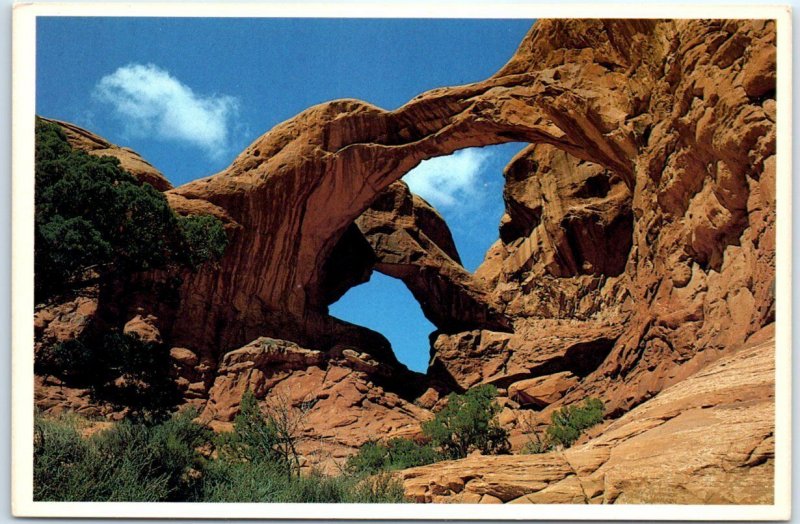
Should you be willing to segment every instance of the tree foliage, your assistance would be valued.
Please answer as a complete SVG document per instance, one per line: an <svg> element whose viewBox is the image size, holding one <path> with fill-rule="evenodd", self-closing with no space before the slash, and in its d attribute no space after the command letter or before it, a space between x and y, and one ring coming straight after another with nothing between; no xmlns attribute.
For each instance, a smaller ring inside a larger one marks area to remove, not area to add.
<svg viewBox="0 0 800 524"><path fill-rule="evenodd" d="M551 413L551 423L543 434L537 433L529 422L527 431L528 441L521 451L526 454L544 453L560 447L567 448L574 444L585 430L603 421L603 402L595 398L586 398L582 404L578 405L566 406Z"/></svg>
<svg viewBox="0 0 800 524"><path fill-rule="evenodd" d="M551 424L546 431L551 442L555 445L560 445L564 447L570 447L580 436L585 430L601 422L603 418L603 404L601 400L594 398L587 398L580 406L566 406L552 413L551 418Z"/></svg>
<svg viewBox="0 0 800 524"><path fill-rule="evenodd" d="M508 434L494 419L501 409L495 401L497 390L493 385L484 385L469 390L462 395L451 393L447 398L447 405L431 420L422 424L423 434L430 438L434 446L440 447L443 454L449 458L464 458L471 450L479 450L484 454L506 453L509 449Z"/></svg>
<svg viewBox="0 0 800 524"><path fill-rule="evenodd" d="M180 395L170 372L171 365L168 348L163 344L143 341L136 337L122 333L117 329L84 337L42 346L36 356L35 371L40 375L56 377L70 385L89 389L93 400L128 410L128 416L133 419L154 422L166 419L179 403Z"/></svg>
<svg viewBox="0 0 800 524"><path fill-rule="evenodd" d="M58 125L36 119L35 197L35 287L38 300L43 300L79 281L93 268L100 276L115 272L122 274L174 265L195 268L206 261L220 257L226 246L227 240L221 221L209 216L178 217L170 208L164 195L147 183L140 182L122 169L117 158L90 155L71 148Z"/></svg>
<svg viewBox="0 0 800 524"><path fill-rule="evenodd" d="M399 470L433 463L443 459L434 447L427 443L419 443L413 440L402 438L393 438L384 444L379 442L372 441L366 443L359 449L358 453L348 458L345 468L348 472L356 474L373 474L383 471Z"/></svg>

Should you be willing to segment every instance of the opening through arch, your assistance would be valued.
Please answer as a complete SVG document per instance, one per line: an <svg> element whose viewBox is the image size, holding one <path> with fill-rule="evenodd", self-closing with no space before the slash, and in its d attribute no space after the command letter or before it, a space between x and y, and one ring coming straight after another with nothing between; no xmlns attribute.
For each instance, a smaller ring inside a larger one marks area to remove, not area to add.
<svg viewBox="0 0 800 524"><path fill-rule="evenodd" d="M428 337L436 328L424 315L419 305L403 282L375 271L368 282L351 288L338 301L331 305L329 311L332 316L376 331L388 339L398 360L414 371L425 373L428 365L430 343Z"/></svg>
<svg viewBox="0 0 800 524"><path fill-rule="evenodd" d="M403 177L412 192L429 202L442 216L449 227L460 256L462 265L472 274L481 264L489 247L499 238L498 226L505 209L503 197L504 178L502 172L514 156L531 144L523 142L510 142L502 144L462 149L451 154L425 160Z"/></svg>
<svg viewBox="0 0 800 524"><path fill-rule="evenodd" d="M450 230L462 264L472 274L482 262L488 249L499 237L498 226L505 209L503 198L504 179L502 174L505 167L516 154L528 145L527 143L508 143L498 145L463 149L449 155L426 160L404 177L412 192L422 197L440 213ZM430 334L438 328L425 315L418 300L400 279L384 275L375 269L368 283L352 287L337 301L330 305L329 313L338 318L379 332L389 340L398 360L414 371L426 372L430 356Z"/></svg>

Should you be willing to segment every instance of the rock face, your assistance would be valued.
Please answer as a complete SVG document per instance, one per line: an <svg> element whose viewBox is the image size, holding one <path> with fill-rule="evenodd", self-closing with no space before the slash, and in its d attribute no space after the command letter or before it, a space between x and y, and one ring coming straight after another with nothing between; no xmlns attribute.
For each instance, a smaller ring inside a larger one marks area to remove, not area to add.
<svg viewBox="0 0 800 524"><path fill-rule="evenodd" d="M34 315L34 328L38 345L43 343L48 344L56 343L74 339L78 337L87 329L97 312L99 291L95 285L79 291L73 297L68 298L61 302L37 309Z"/></svg>
<svg viewBox="0 0 800 524"><path fill-rule="evenodd" d="M562 398L564 394L577 384L578 380L576 376L570 371L563 372L536 378L523 380L513 383L508 389L508 397L516 402L521 406L526 406L531 405L541 407L545 407L554 403Z"/></svg>
<svg viewBox="0 0 800 524"><path fill-rule="evenodd" d="M391 384L393 370L370 356L347 348L340 348L328 354L302 348L290 342L266 338L261 338L246 346L224 355L209 393L202 420L221 430L227 429L237 413L244 392L249 389L268 410L272 406L285 410L298 419L302 435L300 449L311 463L329 467L341 462L367 441L394 436L418 434L420 422L430 417L429 412L406 401L375 383L381 378Z"/></svg>
<svg viewBox="0 0 800 524"><path fill-rule="evenodd" d="M187 401L198 405L213 424L230 424L247 387L266 402L282 391L315 422L310 438L339 458L372 437L414 430L445 393L491 382L503 392L503 421L514 426L522 410L540 415L591 396L602 399L613 422L599 439L563 454L508 459L501 457L452 465L474 476L422 468L406 479L411 494L424 500L503 501L670 501L733 502L766 500L770 454L769 344L730 354L775 319L776 27L770 20L538 20L505 67L486 81L425 92L392 112L352 99L316 105L259 137L222 172L164 192L171 206L180 214L210 213L224 222L230 243L222 260L183 277L182 285L167 302L157 293L163 274L132 285L116 308L119 323L145 335L150 326L170 348L177 378ZM504 170L506 212L499 225L499 237L474 275L464 270L446 224L431 206L411 193L399 179L423 160L465 148L511 141L530 143ZM366 281L374 269L404 281L438 330L432 335L431 363L426 377L409 373L395 358L384 336L330 317L327 308L353 286ZM76 337L84 311L105 306L96 302L53 305L36 318L39 340ZM136 154L68 124L61 123L74 147L118 157L141 177L161 184ZM751 372L738 382L727 371ZM453 486L429 479L440 472ZM488 470L506 467L501 479ZM664 451L673 440L687 445ZM718 374L724 380L703 390ZM754 482L765 489L747 494Z"/></svg>
<svg viewBox="0 0 800 524"><path fill-rule="evenodd" d="M677 385L667 389L602 429L602 433L584 445L539 455L471 456L465 459L405 470L401 474L407 495L418 502L511 503L581 504L585 503L676 504L771 504L773 499L774 436L774 339L767 336L767 340L754 343L720 360Z"/></svg>
<svg viewBox="0 0 800 524"><path fill-rule="evenodd" d="M178 211L195 207L226 216L230 225L230 247L220 265L186 278L171 333L175 345L217 356L267 334L326 352L338 342L328 335L327 303L341 295L343 286L330 290L331 256L346 236L355 237L354 221L369 245L344 252L368 254L353 282L363 281L371 266L405 280L443 335L463 340L474 328L507 331L533 343L550 320L564 320L576 331L593 332L607 354L566 400L601 393L617 410L626 411L683 375L677 368L698 353L729 348L774 319L774 66L775 29L771 21L607 21L545 20L537 23L506 67L485 82L424 93L401 108L390 112L353 100L335 101L311 108L260 137L223 172L167 192ZM445 237L423 235L422 202L405 197L390 185L424 159L467 147L512 141L531 142L506 171L507 214L501 225L501 238L474 279L462 272ZM481 367L501 367L512 351L495 352L496 363L469 364L444 342L434 344L436 377L462 384ZM381 357L372 347L359 347ZM416 255L422 263L407 264Z"/></svg>
<svg viewBox="0 0 800 524"><path fill-rule="evenodd" d="M402 280L420 304L425 315L438 327L449 332L455 332L482 327L508 330L512 322L501 314L489 293L489 288L463 268L449 229L437 211L421 198L411 194L404 182L395 182L384 191L357 220L356 224L375 254L375 269L382 273Z"/></svg>

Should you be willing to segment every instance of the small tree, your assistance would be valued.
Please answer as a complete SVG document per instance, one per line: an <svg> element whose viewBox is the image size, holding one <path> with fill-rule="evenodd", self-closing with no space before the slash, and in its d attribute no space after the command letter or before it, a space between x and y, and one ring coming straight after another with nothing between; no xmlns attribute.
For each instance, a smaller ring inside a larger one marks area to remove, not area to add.
<svg viewBox="0 0 800 524"><path fill-rule="evenodd" d="M495 417L501 408L494 402L497 394L496 388L491 385L484 385L472 389L461 395L451 393L447 398L447 405L430 421L423 423L422 428L424 435L431 439L433 444L440 447L445 455L451 458L462 458L475 448L486 454L506 453L509 449L508 432L497 424Z"/></svg>
<svg viewBox="0 0 800 524"><path fill-rule="evenodd" d="M91 370L95 359L94 353L79 339L71 339L66 341L58 342L48 345L43 345L35 355L34 368L37 374L45 376L58 377L63 384L64 380L79 382L84 382Z"/></svg>
<svg viewBox="0 0 800 524"><path fill-rule="evenodd" d="M569 448L580 436L584 430L601 422L603 418L603 404L601 400L594 398L586 398L581 406L567 406L553 412L551 416L551 424L547 430L547 435L552 445L561 445Z"/></svg>
<svg viewBox="0 0 800 524"><path fill-rule="evenodd" d="M282 396L276 396L262 412L255 395L248 389L242 397L240 412L234 419L234 432L223 437L222 446L224 452L234 459L254 463L271 464L285 471L288 477L300 472L300 455L297 446L304 423L305 412L292 409L288 399Z"/></svg>
<svg viewBox="0 0 800 524"><path fill-rule="evenodd" d="M54 295L94 278L110 282L134 272L168 268L197 268L206 261L221 258L228 240L222 222L211 216L178 217L169 205L164 195L149 184L138 180L122 168L117 158L92 155L72 149L59 125L36 119L35 191L34 286L37 301L46 301Z"/></svg>
<svg viewBox="0 0 800 524"><path fill-rule="evenodd" d="M211 215L190 215L178 217L178 224L182 233L183 241L186 247L183 251L186 264L194 270L206 261L220 259L227 245L227 237L222 223Z"/></svg>
<svg viewBox="0 0 800 524"><path fill-rule="evenodd" d="M547 452L552 449L552 444L546 432L539 432L530 413L529 415L521 420L521 428L523 433L527 439L527 441L521 450L521 454L538 454Z"/></svg>

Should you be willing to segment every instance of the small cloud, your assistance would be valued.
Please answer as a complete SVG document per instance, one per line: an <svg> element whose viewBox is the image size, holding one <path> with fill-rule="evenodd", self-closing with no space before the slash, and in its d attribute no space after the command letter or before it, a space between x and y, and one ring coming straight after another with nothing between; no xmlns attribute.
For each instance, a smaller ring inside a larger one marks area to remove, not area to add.
<svg viewBox="0 0 800 524"><path fill-rule="evenodd" d="M127 132L136 136L151 135L159 138L184 142L203 149L212 157L218 158L228 150L229 124L238 111L238 102L236 98L218 95L200 96L165 70L154 65L129 64L102 78L95 87L95 96L100 100L112 105L117 115L124 120Z"/></svg>
<svg viewBox="0 0 800 524"><path fill-rule="evenodd" d="M481 198L480 183L481 176L491 156L491 151L478 148L470 148L461 150L448 156L438 157L423 161L415 168L405 175L403 179L409 186L412 192L417 194L437 207L465 209L479 203Z"/></svg>

